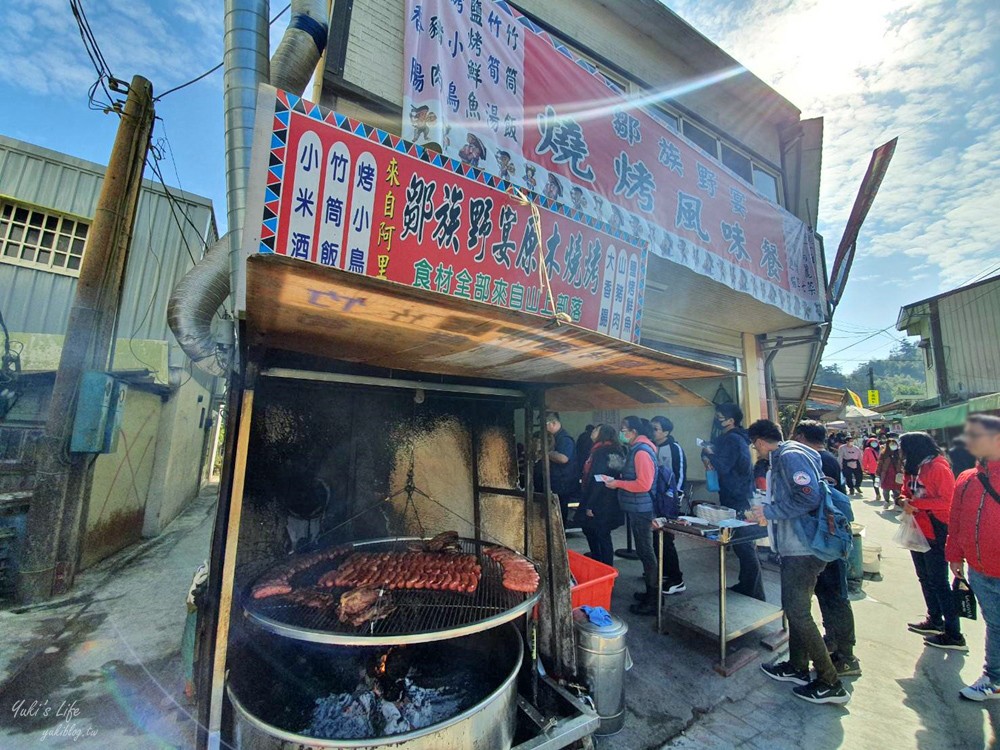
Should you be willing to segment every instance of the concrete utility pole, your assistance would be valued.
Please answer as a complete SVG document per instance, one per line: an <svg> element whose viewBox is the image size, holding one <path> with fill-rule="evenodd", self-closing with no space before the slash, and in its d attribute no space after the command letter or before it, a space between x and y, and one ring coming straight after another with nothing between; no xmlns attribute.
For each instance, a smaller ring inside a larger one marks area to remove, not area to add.
<svg viewBox="0 0 1000 750"><path fill-rule="evenodd" d="M82 373L87 370L108 370L122 287L154 116L151 82L137 75L132 79L86 245L50 403L48 420L38 454L35 486L29 512L18 580L18 598L25 603L40 602L71 587L80 556L81 524L86 522L87 492L95 458L90 454L69 454L69 443Z"/></svg>

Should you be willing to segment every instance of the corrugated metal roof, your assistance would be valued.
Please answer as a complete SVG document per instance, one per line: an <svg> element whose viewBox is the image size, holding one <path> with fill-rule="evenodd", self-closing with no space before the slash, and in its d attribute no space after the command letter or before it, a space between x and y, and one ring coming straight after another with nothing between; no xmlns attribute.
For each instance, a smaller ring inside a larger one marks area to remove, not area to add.
<svg viewBox="0 0 1000 750"><path fill-rule="evenodd" d="M213 206L209 199L173 188L169 191L178 199L177 219L183 228L183 234L173 219L167 195L159 184L144 179L123 294L118 337L174 341L166 321L166 306L170 293L178 280L194 264L185 245L185 240L195 258L200 259L206 243L213 242L217 237ZM0 196L51 211L89 219L93 217L105 170L104 166L0 135ZM76 278L0 261L0 303L8 328L12 331L60 334L64 332L76 285ZM185 211L198 231L186 223L179 210Z"/></svg>

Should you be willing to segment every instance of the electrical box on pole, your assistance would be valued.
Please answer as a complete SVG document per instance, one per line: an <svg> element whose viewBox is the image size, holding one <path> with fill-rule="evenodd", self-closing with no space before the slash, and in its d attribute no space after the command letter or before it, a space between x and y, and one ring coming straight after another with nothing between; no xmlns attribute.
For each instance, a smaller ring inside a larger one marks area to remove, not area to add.
<svg viewBox="0 0 1000 750"><path fill-rule="evenodd" d="M70 452L75 453L101 454L114 452L117 448L117 436L123 417L127 385L105 372L90 371L83 373L79 390L70 443Z"/></svg>

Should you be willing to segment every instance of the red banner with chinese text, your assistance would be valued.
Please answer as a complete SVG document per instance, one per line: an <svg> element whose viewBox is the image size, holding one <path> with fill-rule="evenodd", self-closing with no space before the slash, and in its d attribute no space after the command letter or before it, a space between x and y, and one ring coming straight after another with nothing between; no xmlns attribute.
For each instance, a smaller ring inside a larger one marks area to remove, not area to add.
<svg viewBox="0 0 1000 750"><path fill-rule="evenodd" d="M575 324L624 340L639 341L646 258L642 242L576 211L540 209L540 238L529 205L511 192L509 182L278 90L268 105L273 111L270 127L255 133L254 163L248 205L248 246L463 298L538 314L566 313ZM537 201L539 196L520 192L526 199Z"/></svg>
<svg viewBox="0 0 1000 750"><path fill-rule="evenodd" d="M817 269L816 245L811 229L671 128L656 112L627 97L615 83L503 0L407 0L404 57L404 136L417 142L437 144L447 155L478 168L487 168L527 190L541 193L543 205L565 205L649 243L649 251L804 320L825 320L825 303Z"/></svg>

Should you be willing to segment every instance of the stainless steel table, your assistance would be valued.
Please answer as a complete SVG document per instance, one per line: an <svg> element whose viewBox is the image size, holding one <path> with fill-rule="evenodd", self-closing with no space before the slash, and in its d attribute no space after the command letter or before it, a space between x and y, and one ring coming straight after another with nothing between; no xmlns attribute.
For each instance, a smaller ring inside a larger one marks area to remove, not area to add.
<svg viewBox="0 0 1000 750"><path fill-rule="evenodd" d="M731 530L739 535L718 534L714 537L706 535L696 526L668 522L663 528L654 530L658 537L658 551L659 581L663 578L663 562L664 532L688 537L718 548L719 590L699 594L671 597L671 606L665 610L663 604L664 596L662 592L657 601L657 632L662 632L665 618L712 638L718 638L720 659L715 668L721 675L728 676L755 658L756 653L744 648L727 662L727 649L728 643L771 622L783 618L783 611L780 607L728 590L726 580L726 549L737 544L752 544L768 535L766 527L746 526ZM773 641L764 644L773 649L777 644Z"/></svg>

